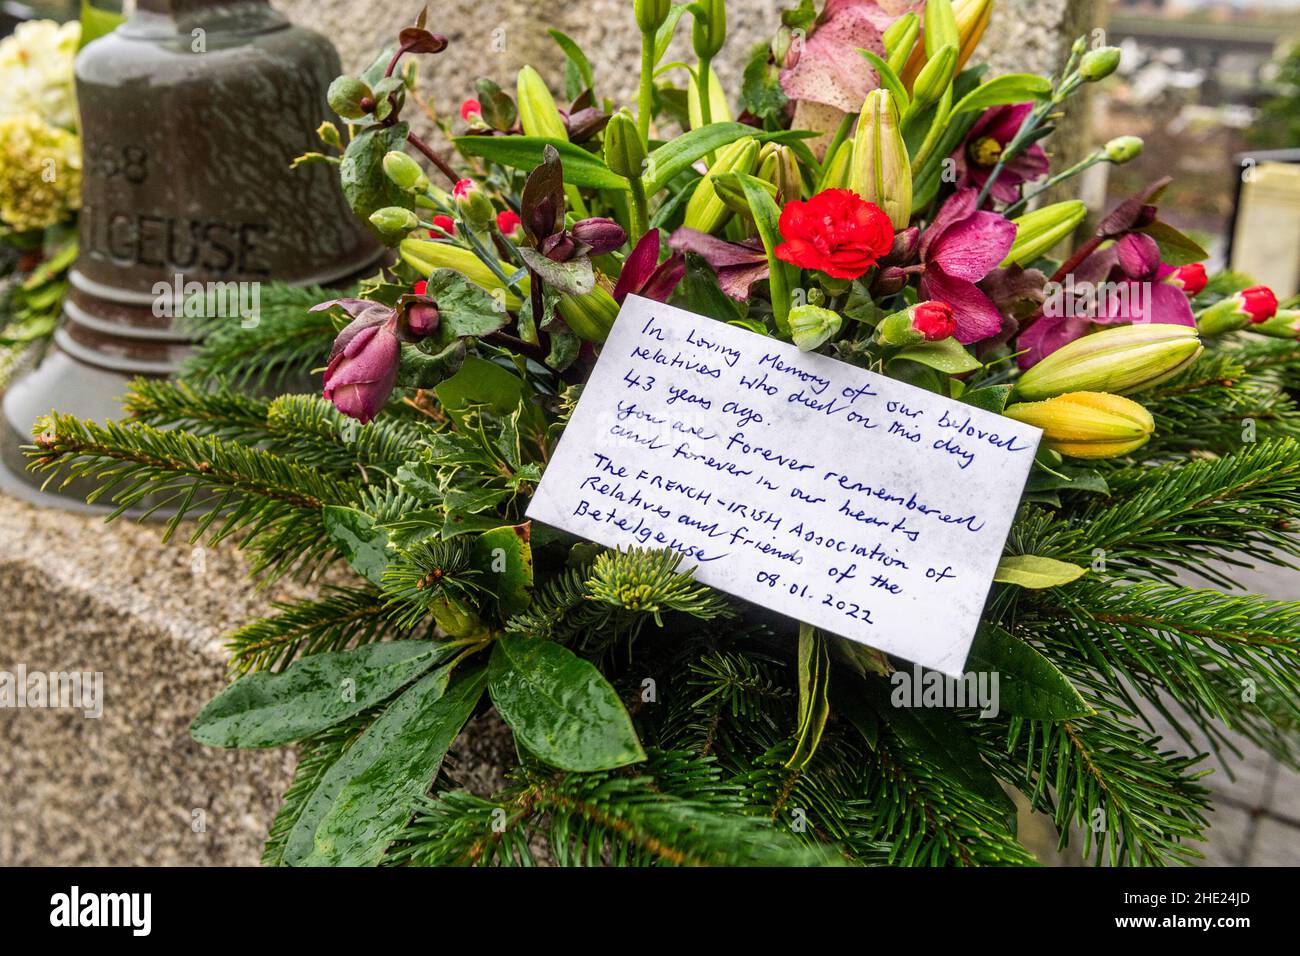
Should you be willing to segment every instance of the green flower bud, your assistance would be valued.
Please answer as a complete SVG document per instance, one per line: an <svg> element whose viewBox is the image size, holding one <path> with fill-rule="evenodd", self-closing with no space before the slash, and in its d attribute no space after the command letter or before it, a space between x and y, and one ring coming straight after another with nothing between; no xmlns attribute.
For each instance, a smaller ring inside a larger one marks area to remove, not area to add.
<svg viewBox="0 0 1300 956"><path fill-rule="evenodd" d="M643 34L654 34L668 17L672 5L671 0L634 0L634 7L635 17L638 27Z"/></svg>
<svg viewBox="0 0 1300 956"><path fill-rule="evenodd" d="M1115 138L1106 143L1104 150L1106 160L1112 163L1119 164L1127 163L1141 154L1144 146L1143 140L1139 137L1127 135Z"/></svg>
<svg viewBox="0 0 1300 956"><path fill-rule="evenodd" d="M759 145L756 139L747 137L720 148L717 153L715 161L688 200L682 225L707 233L713 232L724 224L731 213L725 201L718 195L715 184L716 178L724 173L736 173L747 174L752 172L759 152Z"/></svg>
<svg viewBox="0 0 1300 956"><path fill-rule="evenodd" d="M568 141L566 126L551 93L540 74L532 67L527 65L519 70L517 77L517 102L521 125L528 136L539 136Z"/></svg>
<svg viewBox="0 0 1300 956"><path fill-rule="evenodd" d="M918 112L937 102L951 84L956 66L957 57L959 49L956 44L948 44L938 50L920 70L913 87L913 109Z"/></svg>
<svg viewBox="0 0 1300 956"><path fill-rule="evenodd" d="M1089 51L1083 55L1079 67L1079 75L1086 82L1097 82L1112 74L1119 65L1121 54L1120 48L1109 46L1103 46Z"/></svg>
<svg viewBox="0 0 1300 956"><path fill-rule="evenodd" d="M382 164L385 175L399 188L408 192L425 192L430 184L427 176L416 162L404 152L393 150L385 154Z"/></svg>
<svg viewBox="0 0 1300 956"><path fill-rule="evenodd" d="M817 193L827 189L848 188L854 148L854 142L847 140L842 142L833 156L828 157L824 165L821 179L817 183Z"/></svg>
<svg viewBox="0 0 1300 956"><path fill-rule="evenodd" d="M339 131L333 122L326 121L321 123L317 130L317 135L324 144L332 147L338 149L344 148Z"/></svg>
<svg viewBox="0 0 1300 956"><path fill-rule="evenodd" d="M802 351L810 351L817 348L838 333L843 320L838 313L815 305L802 305L791 309L789 315L789 326L794 344Z"/></svg>
<svg viewBox="0 0 1300 956"><path fill-rule="evenodd" d="M937 52L948 44L959 49L961 44L955 14L950 0L927 0L924 11L924 47L927 57L933 59Z"/></svg>
<svg viewBox="0 0 1300 956"><path fill-rule="evenodd" d="M775 143L766 143L760 149L757 160L756 177L775 186L777 190L776 201L779 207L783 207L786 203L800 199L802 192L802 177L797 157L792 149L787 145Z"/></svg>
<svg viewBox="0 0 1300 956"><path fill-rule="evenodd" d="M774 63L780 66L784 66L787 57L793 44L793 31L789 26L781 25L770 42L769 49Z"/></svg>
<svg viewBox="0 0 1300 956"><path fill-rule="evenodd" d="M1151 387L1182 371L1200 355L1202 348L1196 328L1181 325L1154 323L1110 328L1077 339L1052 353L1022 374L1014 390L1015 397L1031 401L1079 391L1101 391L1121 394L1137 392Z"/></svg>
<svg viewBox="0 0 1300 956"><path fill-rule="evenodd" d="M453 198L462 220L470 225L479 229L486 229L495 221L496 213L491 201L477 183L468 178L457 181L453 190Z"/></svg>
<svg viewBox="0 0 1300 956"><path fill-rule="evenodd" d="M1300 339L1300 309L1278 309L1273 317L1262 322L1251 325L1250 331L1272 337L1295 340Z"/></svg>
<svg viewBox="0 0 1300 956"><path fill-rule="evenodd" d="M849 188L865 199L876 204L887 214L896 230L906 229L910 219L912 204L912 186L911 163L900 127L898 112L888 91L878 88L867 95L859 118L849 173Z"/></svg>
<svg viewBox="0 0 1300 956"><path fill-rule="evenodd" d="M693 9L692 44L697 57L708 60L713 58L724 46L726 34L726 17L725 0L697 0L692 5Z"/></svg>
<svg viewBox="0 0 1300 956"><path fill-rule="evenodd" d="M1075 230L1086 214L1086 205L1080 200L1068 200L1046 206L1012 220L1017 227L1016 237L1010 250L1000 265L1004 268L1012 264L1025 266L1046 253Z"/></svg>
<svg viewBox="0 0 1300 956"><path fill-rule="evenodd" d="M557 306L559 313L571 330L581 339L596 343L604 342L619 312L619 305L602 285L597 284L591 292L583 295L562 295Z"/></svg>
<svg viewBox="0 0 1300 956"><path fill-rule="evenodd" d="M1014 404L1006 408L1003 413L1006 417L1043 429L1043 442L1050 449L1064 456L1088 459L1103 459L1130 453L1146 443L1155 431L1154 421L1148 410L1134 401L1117 395L1086 391L1065 394L1045 401Z"/></svg>
<svg viewBox="0 0 1300 956"><path fill-rule="evenodd" d="M645 148L638 134L635 122L626 112L619 112L612 116L604 132L604 157L606 165L615 173L630 179L642 175L646 154Z"/></svg>
<svg viewBox="0 0 1300 956"><path fill-rule="evenodd" d="M920 19L915 12L909 12L894 21L885 31L882 38L886 49L886 62L897 73L901 71L908 61L920 33Z"/></svg>
<svg viewBox="0 0 1300 956"><path fill-rule="evenodd" d="M364 118L375 106L374 94L368 85L356 77L344 75L336 78L330 85L327 92L327 100L331 109L344 119L355 120Z"/></svg>
<svg viewBox="0 0 1300 956"><path fill-rule="evenodd" d="M393 236L403 234L411 231L418 227L419 223L418 217L410 210L400 207L384 207L373 212L369 218L370 223L382 234L386 236Z"/></svg>

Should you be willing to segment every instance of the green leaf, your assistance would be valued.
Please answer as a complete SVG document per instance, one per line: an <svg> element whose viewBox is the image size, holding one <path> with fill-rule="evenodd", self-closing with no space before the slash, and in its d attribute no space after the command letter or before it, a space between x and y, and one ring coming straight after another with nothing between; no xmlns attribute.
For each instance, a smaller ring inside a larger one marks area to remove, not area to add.
<svg viewBox="0 0 1300 956"><path fill-rule="evenodd" d="M1012 584L1029 589L1041 589L1062 585L1075 580L1086 573L1086 569L1069 563L1046 557L1033 555L1003 556L994 575L994 581Z"/></svg>
<svg viewBox="0 0 1300 956"><path fill-rule="evenodd" d="M427 295L436 301L440 315L435 333L425 339L441 351L457 339L467 336L482 336L502 328L510 317L497 298L456 271L448 268L433 270L427 281Z"/></svg>
<svg viewBox="0 0 1300 956"><path fill-rule="evenodd" d="M1014 385L992 385L970 390L961 396L961 401L972 406L999 414L1005 409L1010 393L1014 389Z"/></svg>
<svg viewBox="0 0 1300 956"><path fill-rule="evenodd" d="M1025 487L1028 492L1040 492L1062 490L1109 494L1109 486L1104 477L1097 471L1080 471L1072 469L1065 469L1056 474L1042 471L1032 472Z"/></svg>
<svg viewBox="0 0 1300 956"><path fill-rule="evenodd" d="M754 177L746 175L741 178L741 183L769 263L769 286L773 309L773 315L779 332L789 335L790 290L796 283L798 272L794 267L777 258L775 250L781 241L779 225L780 211L773 198L766 190L762 182Z"/></svg>
<svg viewBox="0 0 1300 956"><path fill-rule="evenodd" d="M959 374L972 371L981 367L981 363L953 338L932 342L926 342L904 349L894 358L916 362L946 374Z"/></svg>
<svg viewBox="0 0 1300 956"><path fill-rule="evenodd" d="M742 75L741 102L744 109L761 119L776 116L790 102L779 82L779 71L769 61L769 44L760 42L753 50Z"/></svg>
<svg viewBox="0 0 1300 956"><path fill-rule="evenodd" d="M319 732L384 700L436 664L448 651L436 642L399 641L371 644L352 650L318 654L296 661L280 672L255 672L237 680L206 705L192 723L189 731L194 740L211 746L253 748L279 746Z"/></svg>
<svg viewBox="0 0 1300 956"><path fill-rule="evenodd" d="M652 195L662 189L676 176L697 161L724 146L739 139L757 134L753 126L733 122L717 122L690 131L655 149L647 158L643 183L647 196Z"/></svg>
<svg viewBox="0 0 1300 956"><path fill-rule="evenodd" d="M911 100L905 85L888 63L875 53L864 49L857 50L876 70L880 78L880 83L891 95L900 115L904 113L910 104Z"/></svg>
<svg viewBox="0 0 1300 956"><path fill-rule="evenodd" d="M501 366L477 356L470 356L465 361L459 372L439 385L435 390L439 403L458 426L466 427L466 412L476 408L481 409L500 419L511 416L523 400L525 382L520 377ZM529 403L527 407L536 412L537 418L531 424L544 420L539 409Z"/></svg>
<svg viewBox="0 0 1300 956"><path fill-rule="evenodd" d="M616 692L594 666L558 644L520 634L504 633L496 642L489 668L489 688L494 705L524 747L552 766L574 771L608 770L646 759L630 718Z"/></svg>
<svg viewBox="0 0 1300 956"><path fill-rule="evenodd" d="M565 181L568 185L601 189L627 190L628 186L626 179L610 171L601 158L564 140L532 136L499 136L470 135L453 138L453 144L466 157L480 157L507 167L530 171L542 163L544 146L549 145L556 147L562 162Z"/></svg>
<svg viewBox="0 0 1300 956"><path fill-rule="evenodd" d="M354 508L336 505L326 505L323 510L323 523L330 537L337 545L353 569L378 586L382 583L382 573L389 563L389 534L384 528L376 526L371 516Z"/></svg>
<svg viewBox="0 0 1300 956"><path fill-rule="evenodd" d="M434 352L427 351L422 346L424 341L416 344L402 343L396 384L400 387L430 389L456 374L465 359L466 349L464 340L458 339Z"/></svg>
<svg viewBox="0 0 1300 956"><path fill-rule="evenodd" d="M676 4L670 7L667 17L656 32L655 45L655 63L658 64L662 60L671 44L677 24L690 5L686 4Z"/></svg>
<svg viewBox="0 0 1300 956"><path fill-rule="evenodd" d="M517 250L527 265L552 287L563 293L580 296L591 292L595 286L595 275L590 259L583 257L561 262L550 259L535 249L522 245Z"/></svg>
<svg viewBox="0 0 1300 956"><path fill-rule="evenodd" d="M1027 643L1015 637L1000 627L989 625L980 628L972 645L966 666L969 670L996 673L998 677L998 702L1000 710L1029 719L1053 721L1088 716L1095 712L1086 703L1070 681L1048 659Z"/></svg>
<svg viewBox="0 0 1300 956"><path fill-rule="evenodd" d="M409 209L414 207L413 197L394 184L383 171L382 162L388 150L404 150L408 129L406 123L399 123L391 127L367 129L358 134L346 147L339 169L340 183L344 195L356 216L366 222L371 214L381 208L394 206Z"/></svg>
<svg viewBox="0 0 1300 956"><path fill-rule="evenodd" d="M1209 257L1209 253L1194 240L1166 222L1156 220L1139 231L1147 235L1157 243L1163 261L1169 265L1178 266L1201 262Z"/></svg>
<svg viewBox="0 0 1300 956"><path fill-rule="evenodd" d="M1052 83L1047 77L1031 74L1006 74L995 78L973 90L960 99L952 111L953 116L970 111L982 111L991 107L1019 103L1029 100L1045 99L1052 92Z"/></svg>
<svg viewBox="0 0 1300 956"><path fill-rule="evenodd" d="M476 539L471 552L471 560L475 566L482 570L486 580L494 582L490 587L504 618L525 611L530 603L529 592L533 583L533 559L529 540L530 526L526 524L496 528L481 535Z"/></svg>
<svg viewBox="0 0 1300 956"><path fill-rule="evenodd" d="M879 681L872 681L867 686L869 697L879 715L904 745L917 752L921 757L960 785L992 802L1011 817L1015 811L1014 804L1006 794L983 761L979 751L953 714L941 709L892 705L888 686Z"/></svg>
<svg viewBox="0 0 1300 956"><path fill-rule="evenodd" d="M419 799L426 793L448 750L479 701L486 679L486 668L481 667L450 680L452 663L426 676L392 703L326 772L304 808L285 845L284 862L290 865L372 866L380 861L388 845L406 825Z"/></svg>
<svg viewBox="0 0 1300 956"><path fill-rule="evenodd" d="M574 72L581 85L578 90L566 89L571 99L575 97L584 90L592 89L594 85L594 75L589 59L574 40L559 30L552 28L547 30L548 33L565 54L569 66Z"/></svg>
<svg viewBox="0 0 1300 956"><path fill-rule="evenodd" d="M830 710L828 693L830 669L830 661L825 639L811 626L801 622L799 626L798 661L798 726L796 732L796 748L785 766L793 768L802 768L811 760L820 742Z"/></svg>
<svg viewBox="0 0 1300 956"><path fill-rule="evenodd" d="M683 283L679 287L679 291L689 311L723 321L738 321L741 317L735 301L725 294L720 288L715 270L702 258L692 252L685 255L686 269Z"/></svg>

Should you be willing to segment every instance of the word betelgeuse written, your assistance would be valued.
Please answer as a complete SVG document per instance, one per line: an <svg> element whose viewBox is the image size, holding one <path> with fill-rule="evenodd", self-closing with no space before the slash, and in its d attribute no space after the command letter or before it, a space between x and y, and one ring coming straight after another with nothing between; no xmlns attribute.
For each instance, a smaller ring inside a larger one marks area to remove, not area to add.
<svg viewBox="0 0 1300 956"><path fill-rule="evenodd" d="M749 331L632 295L624 305L528 511L528 516L610 547L671 548L703 583L802 621L953 676L961 672L1041 434L1038 429Z"/></svg>

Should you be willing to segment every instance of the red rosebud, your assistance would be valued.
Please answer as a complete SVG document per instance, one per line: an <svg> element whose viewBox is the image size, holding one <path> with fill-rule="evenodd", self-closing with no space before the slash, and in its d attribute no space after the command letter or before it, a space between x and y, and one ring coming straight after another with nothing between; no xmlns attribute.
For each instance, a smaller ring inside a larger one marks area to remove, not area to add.
<svg viewBox="0 0 1300 956"><path fill-rule="evenodd" d="M476 189L476 185L472 179L466 178L457 181L454 186L452 195L454 199L459 200L466 198L472 191Z"/></svg>
<svg viewBox="0 0 1300 956"><path fill-rule="evenodd" d="M512 210L507 209L498 213L496 219L497 227L502 234L508 236L514 236L522 224L521 218Z"/></svg>
<svg viewBox="0 0 1300 956"><path fill-rule="evenodd" d="M1264 286L1256 286L1244 290L1239 293L1242 306L1248 314L1251 323L1261 323L1273 317L1276 313L1278 306L1278 302L1272 290Z"/></svg>
<svg viewBox="0 0 1300 956"><path fill-rule="evenodd" d="M473 123L478 122L481 118L481 104L477 99L469 98L462 102L460 109L460 113L461 117L464 121Z"/></svg>
<svg viewBox="0 0 1300 956"><path fill-rule="evenodd" d="M800 267L820 270L835 278L855 279L861 276L893 248L894 230L889 218L878 206L845 189L823 190L808 200L787 203L781 214L779 226L784 241L774 251L779 259Z"/></svg>
<svg viewBox="0 0 1300 956"><path fill-rule="evenodd" d="M952 308L945 302L934 300L929 300L916 305L913 311L913 328L924 335L926 341L937 341L951 337L955 332L957 327Z"/></svg>
<svg viewBox="0 0 1300 956"><path fill-rule="evenodd" d="M1189 298L1193 297L1202 291L1207 284L1208 279L1204 264L1194 263L1176 268L1168 277L1167 281L1180 287Z"/></svg>
<svg viewBox="0 0 1300 956"><path fill-rule="evenodd" d="M429 230L429 237L436 239L444 238L443 233L453 237L456 233L455 221L450 216L444 215L437 215L432 218L432 223L437 228Z"/></svg>

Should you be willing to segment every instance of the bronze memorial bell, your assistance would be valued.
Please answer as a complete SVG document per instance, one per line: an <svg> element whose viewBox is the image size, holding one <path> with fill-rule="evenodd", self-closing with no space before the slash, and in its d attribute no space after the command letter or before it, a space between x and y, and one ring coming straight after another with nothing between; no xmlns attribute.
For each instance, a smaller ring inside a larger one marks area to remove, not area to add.
<svg viewBox="0 0 1300 956"><path fill-rule="evenodd" d="M72 505L87 489L71 487L57 500L36 491L45 476L27 471L20 447L30 443L33 421L53 409L97 420L118 418L125 384L132 376L174 374L193 342L171 315L180 303L170 296L160 309L159 289L224 283L220 303L243 302L245 309L225 317L232 322L255 323L256 282L335 285L374 264L382 251L348 209L332 169L314 163L290 170L292 158L318 147L316 128L331 115L326 102L326 88L342 67L328 39L291 24L262 0L138 0L134 14L112 33L88 44L75 61L75 74L84 148L79 253L54 346L36 369L12 385L4 396L0 440L5 486L23 496Z"/></svg>

